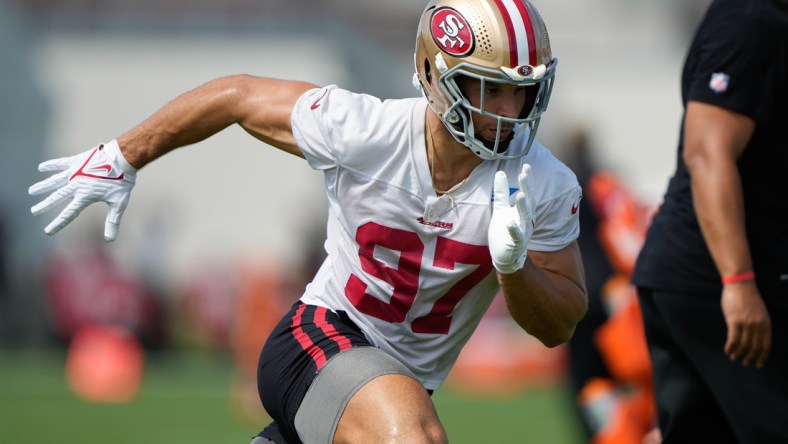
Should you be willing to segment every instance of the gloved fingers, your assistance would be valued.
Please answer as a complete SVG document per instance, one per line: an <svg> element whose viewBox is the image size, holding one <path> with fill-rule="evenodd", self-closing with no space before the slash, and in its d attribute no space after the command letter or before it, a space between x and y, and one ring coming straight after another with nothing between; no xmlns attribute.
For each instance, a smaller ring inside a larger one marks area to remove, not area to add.
<svg viewBox="0 0 788 444"><path fill-rule="evenodd" d="M521 171L518 177L518 181L522 190L531 189L532 185L531 164L524 163Z"/></svg>
<svg viewBox="0 0 788 444"><path fill-rule="evenodd" d="M517 193L515 199L515 203L520 218L521 226L523 231L527 230L532 227L533 221L533 211L530 203L528 197L527 193L521 191Z"/></svg>
<svg viewBox="0 0 788 444"><path fill-rule="evenodd" d="M494 178L493 199L493 207L510 207L509 198L509 186L507 177L505 172L501 171L497 171Z"/></svg>
<svg viewBox="0 0 788 444"><path fill-rule="evenodd" d="M74 193L74 187L70 185L58 189L42 201L32 207L30 212L35 216L37 216L50 211L70 198Z"/></svg>
<svg viewBox="0 0 788 444"><path fill-rule="evenodd" d="M520 191L524 193L528 204L531 209L533 209L533 197L532 193L533 187L533 176L531 172L531 166L528 164L523 164L522 170L518 177L518 182L520 186Z"/></svg>
<svg viewBox="0 0 788 444"><path fill-rule="evenodd" d="M64 171L38 182L31 186L30 186L28 191L29 195L37 195L49 192L67 185L68 181L68 171Z"/></svg>
<svg viewBox="0 0 788 444"><path fill-rule="evenodd" d="M104 237L106 242L112 242L117 238L120 222L129 201L129 196L127 193L120 201L109 203L109 211L105 223Z"/></svg>
<svg viewBox="0 0 788 444"><path fill-rule="evenodd" d="M507 229L512 240L513 246L518 247L522 245L524 236L523 230L520 227L516 222L512 220L507 225Z"/></svg>
<svg viewBox="0 0 788 444"><path fill-rule="evenodd" d="M83 209L87 207L92 201L85 197L79 196L74 198L49 225L46 226L44 230L47 235L53 235L62 229L77 217Z"/></svg>
<svg viewBox="0 0 788 444"><path fill-rule="evenodd" d="M46 172L67 170L72 164L75 156L69 156L45 161L39 164L38 169L39 172Z"/></svg>

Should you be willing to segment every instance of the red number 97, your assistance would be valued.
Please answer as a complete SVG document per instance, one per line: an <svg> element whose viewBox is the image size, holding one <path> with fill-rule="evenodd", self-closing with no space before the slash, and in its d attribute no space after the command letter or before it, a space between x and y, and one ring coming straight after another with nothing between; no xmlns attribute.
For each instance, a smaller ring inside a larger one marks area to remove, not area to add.
<svg viewBox="0 0 788 444"><path fill-rule="evenodd" d="M394 289L389 302L382 301L366 292L367 286L357 275L351 274L345 287L345 295L360 312L393 323L403 322L414 302L419 289L419 279L424 253L424 244L415 232L387 227L370 221L358 228L356 239L359 245L359 256L362 268L365 273L388 283ZM457 263L479 265L437 300L429 314L413 321L411 327L414 333L428 333L447 334L450 328L452 312L463 296L490 273L493 269L488 247L463 243L439 236L432 265L436 267L453 270ZM400 253L397 268L390 267L373 257L374 246L380 246Z"/></svg>

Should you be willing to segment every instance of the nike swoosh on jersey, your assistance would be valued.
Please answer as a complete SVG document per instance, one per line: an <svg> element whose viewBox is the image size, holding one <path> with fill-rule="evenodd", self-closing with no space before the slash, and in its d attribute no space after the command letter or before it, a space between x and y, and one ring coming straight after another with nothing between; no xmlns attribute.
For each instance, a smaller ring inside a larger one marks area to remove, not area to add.
<svg viewBox="0 0 788 444"><path fill-rule="evenodd" d="M314 110L318 108L321 104L319 103L326 95L328 91L326 88L321 96L321 97L316 100L311 106L311 110Z"/></svg>

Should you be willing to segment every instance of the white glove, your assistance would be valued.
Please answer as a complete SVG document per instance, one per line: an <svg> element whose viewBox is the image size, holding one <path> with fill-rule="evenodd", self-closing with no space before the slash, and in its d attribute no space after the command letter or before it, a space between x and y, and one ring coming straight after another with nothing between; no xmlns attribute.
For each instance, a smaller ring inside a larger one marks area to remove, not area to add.
<svg viewBox="0 0 788 444"><path fill-rule="evenodd" d="M38 168L39 172L61 171L56 174L29 187L29 195L37 195L53 191L48 197L31 208L32 215L37 216L50 211L73 196L71 201L44 230L49 236L56 233L77 217L82 210L94 202L103 201L110 205L105 224L104 238L108 243L116 239L121 218L129 201L130 195L135 183L137 170L128 163L123 156L115 139L108 143L74 156L51 160L41 163Z"/></svg>
<svg viewBox="0 0 788 444"><path fill-rule="evenodd" d="M515 205L511 207L509 196L509 183L506 175L503 171L499 171L495 174L493 193L493 212L488 232L488 242L494 267L501 273L506 274L513 273L523 267L527 256L526 247L534 231L533 216L532 178L530 172L530 165L524 164L518 179L520 189L515 196Z"/></svg>

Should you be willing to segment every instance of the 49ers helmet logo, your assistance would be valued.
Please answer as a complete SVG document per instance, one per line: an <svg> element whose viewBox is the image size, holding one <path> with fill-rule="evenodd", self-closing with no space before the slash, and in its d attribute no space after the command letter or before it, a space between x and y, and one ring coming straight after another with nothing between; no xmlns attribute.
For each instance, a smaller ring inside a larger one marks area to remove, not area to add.
<svg viewBox="0 0 788 444"><path fill-rule="evenodd" d="M449 7L445 7L436 10L433 14L431 20L431 31L433 38L438 46L444 51L449 54L456 57L461 57L466 56L472 52L475 42L473 33L470 26L465 18L457 11Z"/></svg>

